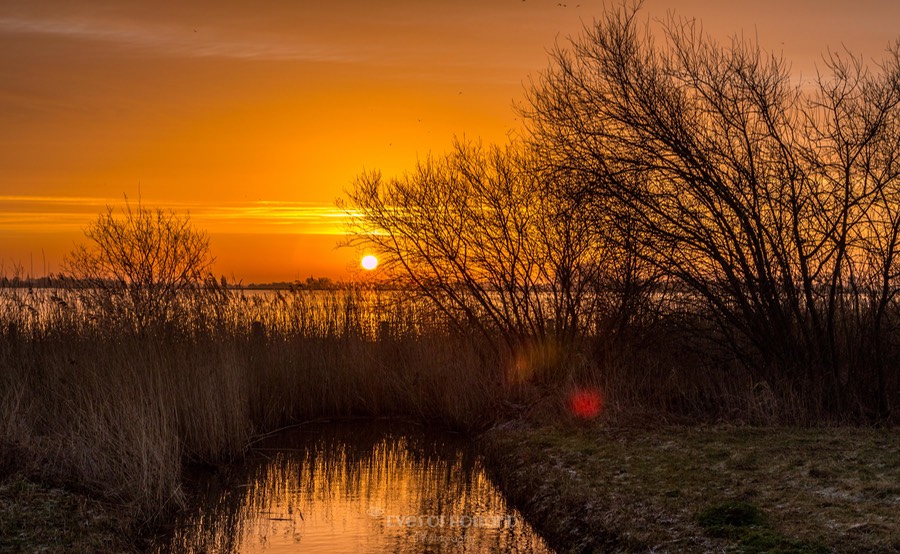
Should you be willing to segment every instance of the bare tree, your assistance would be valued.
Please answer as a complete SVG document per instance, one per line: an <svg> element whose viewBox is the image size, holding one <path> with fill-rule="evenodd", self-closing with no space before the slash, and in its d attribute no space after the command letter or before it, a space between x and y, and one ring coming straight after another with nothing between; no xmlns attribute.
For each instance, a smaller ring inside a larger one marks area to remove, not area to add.
<svg viewBox="0 0 900 554"><path fill-rule="evenodd" d="M351 223L352 244L376 251L390 275L423 293L460 328L474 328L496 343L502 353L515 355L528 345L569 344L589 316L592 285L604 263L604 244L597 241L575 205L566 203L543 184L529 153L516 143L503 148L457 142L450 155L429 158L401 178L385 179L377 172L360 176L350 192L348 209L356 214Z"/></svg>
<svg viewBox="0 0 900 554"><path fill-rule="evenodd" d="M884 415L889 410L883 351L886 319L897 293L898 203L900 156L900 77L898 49L894 48L879 73L871 73L857 58L835 55L825 58L828 73L810 84L815 93L791 81L786 63L741 37L721 46L704 34L697 22L673 17L657 26L639 24L637 6L608 12L567 47L553 51L551 67L531 85L525 108L533 146L549 170L575 176L570 194L602 205L614 219L636 223L635 253L701 300L727 343L759 379L775 382L786 378L810 385L824 382L824 403L841 411L854 402L868 404L862 378L869 371L863 352L875 348L878 408ZM852 335L868 335L864 345Z"/></svg>
<svg viewBox="0 0 900 554"><path fill-rule="evenodd" d="M193 227L188 215L182 215L170 210L150 209L140 204L133 206L126 200L124 207L118 212L111 206L84 230L89 242L76 247L64 261L64 269L82 291L82 296L91 308L101 311L104 315L130 317L140 329L154 322L165 321L171 317L180 292L198 284L205 278L213 261L209 252L208 234Z"/></svg>

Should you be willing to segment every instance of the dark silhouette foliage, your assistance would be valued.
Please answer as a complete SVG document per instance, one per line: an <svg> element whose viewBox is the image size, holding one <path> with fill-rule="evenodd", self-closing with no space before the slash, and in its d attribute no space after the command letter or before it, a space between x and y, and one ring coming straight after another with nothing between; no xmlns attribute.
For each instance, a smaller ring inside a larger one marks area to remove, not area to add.
<svg viewBox="0 0 900 554"><path fill-rule="evenodd" d="M209 240L206 232L193 228L189 216L166 210L147 208L140 204L133 206L127 202L119 213L111 206L92 224L85 229L85 235L89 242L78 246L64 261L65 272L78 286L87 309L92 310L102 317L127 317L140 329L152 323L165 322L173 317L178 295L181 291L201 284L207 276L213 261L209 251Z"/></svg>

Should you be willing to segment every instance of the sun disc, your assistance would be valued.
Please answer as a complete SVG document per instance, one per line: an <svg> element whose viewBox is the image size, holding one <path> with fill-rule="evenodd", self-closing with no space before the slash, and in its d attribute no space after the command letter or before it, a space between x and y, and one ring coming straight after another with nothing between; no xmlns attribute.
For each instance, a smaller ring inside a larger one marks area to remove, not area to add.
<svg viewBox="0 0 900 554"><path fill-rule="evenodd" d="M378 260L375 256L371 255L367 255L362 258L361 263L362 267L366 270L370 271L375 269L378 265Z"/></svg>

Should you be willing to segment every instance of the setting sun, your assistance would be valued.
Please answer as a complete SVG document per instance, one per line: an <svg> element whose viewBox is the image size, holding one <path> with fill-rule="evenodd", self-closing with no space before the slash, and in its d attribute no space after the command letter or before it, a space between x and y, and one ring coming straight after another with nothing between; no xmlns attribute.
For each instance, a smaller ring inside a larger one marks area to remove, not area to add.
<svg viewBox="0 0 900 554"><path fill-rule="evenodd" d="M375 269L378 265L378 260L375 256L371 255L365 255L361 260L361 265L365 270L370 271Z"/></svg>

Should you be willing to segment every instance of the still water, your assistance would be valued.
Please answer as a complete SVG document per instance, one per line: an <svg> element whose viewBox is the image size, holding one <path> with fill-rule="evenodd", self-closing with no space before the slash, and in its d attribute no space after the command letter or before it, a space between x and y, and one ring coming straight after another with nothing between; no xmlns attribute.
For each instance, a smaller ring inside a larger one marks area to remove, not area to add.
<svg viewBox="0 0 900 554"><path fill-rule="evenodd" d="M305 425L256 445L245 463L208 479L201 485L201 504L182 518L158 552L240 552L244 553L333 552L552 552L517 511L509 506L485 473L482 463L468 443L454 435L431 433L418 426L389 422L347 422Z"/></svg>

